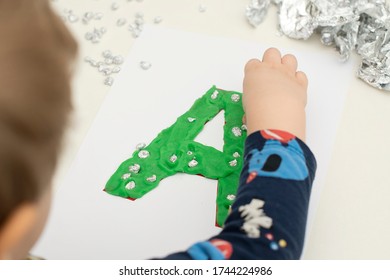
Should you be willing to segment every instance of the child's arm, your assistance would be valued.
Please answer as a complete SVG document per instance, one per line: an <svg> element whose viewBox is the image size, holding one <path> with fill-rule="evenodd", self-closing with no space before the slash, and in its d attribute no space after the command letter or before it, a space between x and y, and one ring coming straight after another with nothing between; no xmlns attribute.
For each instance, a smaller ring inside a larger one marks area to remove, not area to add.
<svg viewBox="0 0 390 280"><path fill-rule="evenodd" d="M265 52L262 61L252 60L247 63L245 70L243 103L245 111L249 136L246 141L244 165L240 180L236 201L221 233L208 241L197 243L184 252L169 255L165 259L298 259L302 253L310 193L316 167L315 158L303 141L305 137L305 111L307 84L306 75L302 72L297 72L297 62L294 56L288 54L282 58L279 51L275 49L270 49Z"/></svg>

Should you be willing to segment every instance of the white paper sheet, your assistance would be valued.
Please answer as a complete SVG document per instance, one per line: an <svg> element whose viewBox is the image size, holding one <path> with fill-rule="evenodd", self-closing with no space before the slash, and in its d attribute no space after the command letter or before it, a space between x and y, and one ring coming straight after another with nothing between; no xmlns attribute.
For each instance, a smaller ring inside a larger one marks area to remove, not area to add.
<svg viewBox="0 0 390 280"><path fill-rule="evenodd" d="M110 195L102 191L106 182L122 161L129 158L138 142L148 143L163 129L169 126L214 84L223 89L242 91L243 68L248 59L261 55L268 45L214 37L148 26L133 47L118 78L103 104L64 182L57 188L52 211L46 231L33 252L50 259L139 259L163 256L171 252L187 249L194 242L206 239L220 230L214 226L215 216L216 181L184 174L179 174L163 180L157 188L140 199L132 201ZM282 49L282 53L291 52L297 56L300 68L306 72L310 81L307 111L307 143L316 156L318 163L317 177L313 188L309 219L309 228L312 221L326 173L351 74L351 63L343 64L313 52L303 52ZM196 140L221 149L223 142L223 115L217 115ZM139 68L139 63L144 60L151 62L153 67L146 71Z"/></svg>

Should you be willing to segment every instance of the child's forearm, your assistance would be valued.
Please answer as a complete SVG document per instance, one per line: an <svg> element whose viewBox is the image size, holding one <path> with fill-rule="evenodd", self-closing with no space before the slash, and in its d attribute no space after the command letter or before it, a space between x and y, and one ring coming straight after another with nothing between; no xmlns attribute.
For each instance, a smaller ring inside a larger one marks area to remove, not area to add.
<svg viewBox="0 0 390 280"><path fill-rule="evenodd" d="M216 237L231 242L233 250L232 259L298 259L302 253L310 193L315 173L316 165L314 157L308 147L300 140L291 135L278 131L262 131L251 134L246 141L246 147L244 167L241 176L237 199L232 209L232 213L229 217L221 234ZM280 137L280 141L275 139Z"/></svg>
<svg viewBox="0 0 390 280"><path fill-rule="evenodd" d="M271 129L276 129L289 132L297 136L303 141L305 141L306 135L306 115L304 106L294 106L291 104L294 100L283 99L277 100L275 97L275 106L260 101L255 104L259 104L254 108L247 109L247 120L246 124L248 129L248 135L258 130Z"/></svg>

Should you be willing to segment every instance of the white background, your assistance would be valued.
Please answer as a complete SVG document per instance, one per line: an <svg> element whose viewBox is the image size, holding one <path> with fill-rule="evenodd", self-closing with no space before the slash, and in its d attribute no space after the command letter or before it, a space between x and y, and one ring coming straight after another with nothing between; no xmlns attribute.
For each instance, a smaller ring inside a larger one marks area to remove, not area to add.
<svg viewBox="0 0 390 280"><path fill-rule="evenodd" d="M390 258L390 244L386 241L390 231L388 223L390 216L390 206L388 202L390 175L388 171L390 152L388 146L390 135L388 127L390 107L389 95L372 88L354 77L353 69L350 74L353 78L347 77L340 82L340 86L349 84L345 106L332 155L330 169L324 186L312 229L307 238L305 258ZM242 14L248 1L194 1L176 0L158 1L146 0L139 2L116 1L122 6L119 10L114 12L110 10L111 1L60 1L56 4L60 11L64 8L71 8L80 15L87 11L101 11L105 13L103 20L95 25L107 26L108 32L101 43L94 46L83 39L85 32L92 29L92 26L85 26L81 23L70 24L72 29L81 42L80 59L87 55L98 57L102 51L108 48L114 52L124 55L130 50L134 42L130 34L124 27L120 28L114 25L119 17L125 16L133 20L135 12L143 12L150 23L155 16L162 16L164 20L160 25L195 32L232 38L242 39L285 49L298 49L302 52L315 51L320 52L324 59L337 61L337 54L330 48L320 45L318 36L306 41L296 41L277 35L276 9L271 9L265 22L257 29L250 28ZM74 85L75 114L73 124L69 131L68 139L64 148L64 153L54 185L59 187L64 181L67 173L91 125L108 90L101 82L102 77L86 64L80 62ZM94 244L97 251L105 251L107 258L113 257L110 253L111 248L103 244ZM206 13L198 13L198 7L201 2L207 6ZM354 56L351 64L357 65L358 59ZM324 75L323 82L324 88L329 82ZM118 204L128 202L118 198ZM93 245L93 236L87 235L91 240ZM68 229L64 226L64 236Z"/></svg>

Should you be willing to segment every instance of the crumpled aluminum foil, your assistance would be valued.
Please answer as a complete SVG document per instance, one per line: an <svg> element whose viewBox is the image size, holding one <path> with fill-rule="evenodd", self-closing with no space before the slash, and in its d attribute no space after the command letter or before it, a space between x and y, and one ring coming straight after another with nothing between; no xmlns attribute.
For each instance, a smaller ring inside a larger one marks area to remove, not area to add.
<svg viewBox="0 0 390 280"><path fill-rule="evenodd" d="M264 19L268 10L270 4L270 0L261 0L263 1L255 0L251 0L251 3L247 6L246 11L246 16L249 22L252 26L257 27Z"/></svg>
<svg viewBox="0 0 390 280"><path fill-rule="evenodd" d="M307 0L286 0L281 2L279 10L279 16L280 28L282 32L286 35L291 38L298 39L308 39L313 33L317 26L317 24L310 12L311 8L311 3Z"/></svg>
<svg viewBox="0 0 390 280"><path fill-rule="evenodd" d="M281 32L290 38L307 40L314 33L319 33L323 44L329 46L335 46L340 55L342 61L348 60L352 52L356 51L362 58L362 62L357 74L362 80L374 87L390 91L390 12L385 0L272 0L273 4L277 5L279 9L279 23ZM258 26L264 18L269 8L270 1L252 0L247 9L246 15L252 26Z"/></svg>

